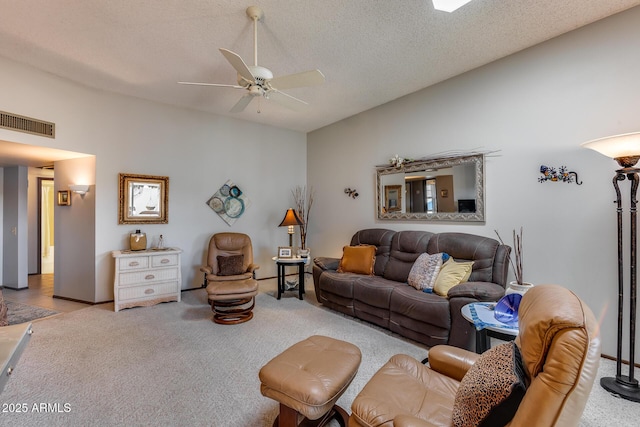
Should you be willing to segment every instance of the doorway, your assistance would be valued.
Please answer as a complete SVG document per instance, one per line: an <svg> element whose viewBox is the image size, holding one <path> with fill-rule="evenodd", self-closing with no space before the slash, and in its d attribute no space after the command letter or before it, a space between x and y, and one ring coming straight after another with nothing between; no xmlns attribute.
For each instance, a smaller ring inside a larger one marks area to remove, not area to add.
<svg viewBox="0 0 640 427"><path fill-rule="evenodd" d="M54 182L52 178L38 178L38 237L38 263L37 274L53 274L54 256L55 249L54 244Z"/></svg>

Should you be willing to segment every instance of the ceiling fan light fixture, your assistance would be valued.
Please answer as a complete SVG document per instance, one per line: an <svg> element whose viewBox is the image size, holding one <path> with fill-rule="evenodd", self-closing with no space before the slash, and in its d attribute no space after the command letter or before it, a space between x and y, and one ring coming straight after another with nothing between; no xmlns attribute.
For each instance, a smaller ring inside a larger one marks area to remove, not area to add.
<svg viewBox="0 0 640 427"><path fill-rule="evenodd" d="M470 2L472 0L432 0L433 5L434 9L442 11L451 13Z"/></svg>

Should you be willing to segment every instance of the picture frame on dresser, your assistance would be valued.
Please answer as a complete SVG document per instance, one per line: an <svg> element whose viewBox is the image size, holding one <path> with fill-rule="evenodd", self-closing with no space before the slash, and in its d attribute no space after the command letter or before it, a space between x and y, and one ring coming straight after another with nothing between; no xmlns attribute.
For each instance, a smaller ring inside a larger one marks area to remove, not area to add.
<svg viewBox="0 0 640 427"><path fill-rule="evenodd" d="M118 224L164 224L168 223L168 203L169 177L148 175L119 173L119 199Z"/></svg>

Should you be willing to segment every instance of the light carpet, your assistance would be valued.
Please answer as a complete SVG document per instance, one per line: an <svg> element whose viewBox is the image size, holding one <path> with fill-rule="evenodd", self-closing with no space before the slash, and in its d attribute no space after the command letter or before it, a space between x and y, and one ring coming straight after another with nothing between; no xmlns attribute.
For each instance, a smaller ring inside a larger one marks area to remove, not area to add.
<svg viewBox="0 0 640 427"><path fill-rule="evenodd" d="M59 312L52 310L11 301L5 300L7 307L7 317L9 325L13 325L26 322L58 314Z"/></svg>
<svg viewBox="0 0 640 427"><path fill-rule="evenodd" d="M277 300L270 294L258 294L254 319L244 324L227 326L214 324L204 290L183 292L183 302L113 312L111 304L91 307L34 323L34 334L15 371L0 398L0 402L8 404L26 404L26 413L1 413L0 422L20 426L149 426L153 425L186 426L270 426L277 414L278 403L260 395L259 369L272 358L291 345L314 334L326 335L354 343L362 350L362 364L357 376L338 403L347 409L357 393L378 368L396 353L405 353L420 359L426 357L426 350L380 331L292 297ZM50 404L52 412L37 412L41 403Z"/></svg>
<svg viewBox="0 0 640 427"><path fill-rule="evenodd" d="M204 290L183 292L183 302L113 312L111 304L95 306L34 322L34 335L0 398L0 424L19 426L165 426L270 427L278 412L278 404L260 395L258 371L265 363L291 345L316 333L355 343L362 351L362 363L358 374L338 403L350 412L350 403L367 381L393 354L406 353L420 360L427 355L424 348L380 329L312 304L313 291L307 293L305 302L288 295L277 301L271 291L258 294L254 319L244 324L225 326L213 323ZM596 384L580 425L584 427L633 425L640 417L640 405L612 397ZM610 376L614 368L613 362L603 360L600 370Z"/></svg>

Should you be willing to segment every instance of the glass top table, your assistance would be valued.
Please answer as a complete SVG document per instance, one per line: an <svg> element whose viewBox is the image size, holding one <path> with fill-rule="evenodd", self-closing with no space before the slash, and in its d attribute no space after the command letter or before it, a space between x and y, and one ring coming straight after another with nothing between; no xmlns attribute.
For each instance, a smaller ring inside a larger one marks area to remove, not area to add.
<svg viewBox="0 0 640 427"><path fill-rule="evenodd" d="M476 331L476 352L481 353L490 348L489 337L493 337L505 341L513 340L518 335L519 331L517 322L509 323L504 323L495 319L493 309L496 303L492 302L474 302L466 305L462 307L461 312L462 316L473 325Z"/></svg>

